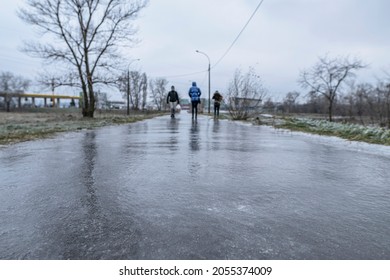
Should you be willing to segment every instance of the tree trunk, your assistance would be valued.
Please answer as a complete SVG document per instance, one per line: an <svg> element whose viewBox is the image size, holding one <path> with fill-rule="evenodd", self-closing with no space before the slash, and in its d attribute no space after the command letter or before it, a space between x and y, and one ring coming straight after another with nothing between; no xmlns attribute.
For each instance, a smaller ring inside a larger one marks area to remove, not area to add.
<svg viewBox="0 0 390 280"><path fill-rule="evenodd" d="M83 108L83 109L82 113L83 117L87 117L92 118L94 117L94 110L92 110L89 108Z"/></svg>
<svg viewBox="0 0 390 280"><path fill-rule="evenodd" d="M92 118L94 117L95 105L95 98L93 90L91 93L90 91L90 101L88 111L87 117L91 117Z"/></svg>
<svg viewBox="0 0 390 280"><path fill-rule="evenodd" d="M89 100L89 102L83 107L82 112L83 117L87 117L92 118L94 117L95 106L95 102L91 100ZM93 97L92 99L94 99Z"/></svg>
<svg viewBox="0 0 390 280"><path fill-rule="evenodd" d="M92 118L94 117L95 105L95 99L92 81L91 76L90 74L89 77L87 81L87 85L83 84L83 103L84 101L82 112L83 117L87 117Z"/></svg>
<svg viewBox="0 0 390 280"><path fill-rule="evenodd" d="M329 122L332 122L333 120L332 112L333 108L333 103L332 101L328 101L331 103L329 103L328 112L329 118Z"/></svg>
<svg viewBox="0 0 390 280"><path fill-rule="evenodd" d="M328 99L329 103L328 111L329 117L329 122L332 122L333 120L333 108L335 97L336 96L334 92L332 91L330 91Z"/></svg>

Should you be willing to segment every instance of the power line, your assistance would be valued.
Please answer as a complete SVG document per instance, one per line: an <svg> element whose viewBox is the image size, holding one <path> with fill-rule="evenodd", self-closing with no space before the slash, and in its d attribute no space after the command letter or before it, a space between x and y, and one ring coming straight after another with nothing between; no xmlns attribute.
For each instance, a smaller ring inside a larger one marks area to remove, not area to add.
<svg viewBox="0 0 390 280"><path fill-rule="evenodd" d="M190 76L203 73L207 72L209 70L203 70L205 71L200 71L191 73L183 74L176 75L164 76L162 77L169 78L176 78L181 77Z"/></svg>
<svg viewBox="0 0 390 280"><path fill-rule="evenodd" d="M234 40L226 51L222 56L211 68L211 69L216 67L224 58L226 56L237 41L248 25L257 12L264 1L265 0L261 0L248 20L244 26ZM164 76L162 77L169 78L174 78L190 76L207 72L209 70L205 70L203 71L195 72L191 73L175 75L168 76Z"/></svg>
<svg viewBox="0 0 390 280"><path fill-rule="evenodd" d="M265 0L261 0L252 14L244 26L236 37L232 43L226 51L222 56L212 67L213 68L215 68L224 58L226 56L237 41L250 22L264 1Z"/></svg>

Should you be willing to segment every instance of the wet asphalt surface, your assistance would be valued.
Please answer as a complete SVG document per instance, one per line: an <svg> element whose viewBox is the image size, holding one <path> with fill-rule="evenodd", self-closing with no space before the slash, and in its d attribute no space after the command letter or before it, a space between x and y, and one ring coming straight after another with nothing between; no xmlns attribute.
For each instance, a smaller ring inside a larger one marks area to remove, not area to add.
<svg viewBox="0 0 390 280"><path fill-rule="evenodd" d="M334 138L315 136L209 118L201 116L195 124L187 113L180 113L174 121L167 116L132 124L57 135L55 138L17 144L0 148L0 259L254 259L390 259L390 147L354 143Z"/></svg>

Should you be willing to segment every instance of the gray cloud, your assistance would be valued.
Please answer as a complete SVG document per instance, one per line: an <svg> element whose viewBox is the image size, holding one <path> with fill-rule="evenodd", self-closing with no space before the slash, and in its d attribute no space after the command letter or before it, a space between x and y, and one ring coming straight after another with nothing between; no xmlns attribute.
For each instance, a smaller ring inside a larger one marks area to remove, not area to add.
<svg viewBox="0 0 390 280"><path fill-rule="evenodd" d="M358 56L370 65L370 69L363 71L364 75L359 76L362 81L371 80L383 70L390 68L390 55L388 48L390 41L389 31L390 19L387 14L390 9L390 2L383 0L366 1L362 0L342 0L338 1L312 0L265 0L263 4L236 44L218 66L212 69L212 91L216 89L224 91L236 68L240 67L244 70L251 66L255 68L267 87L271 96L280 96L292 90L301 90L296 83L300 70L310 67L317 61L318 56L328 53L332 55L347 55ZM206 91L207 81L207 73L176 77L170 77L206 70L208 61L204 56L196 53L196 48L210 55L212 65L221 57L253 12L259 1L241 0L188 0L184 1L174 0L151 0L148 7L143 11L136 23L139 27L139 38L143 41L136 47L125 50L126 57L142 59L136 65L151 76L168 76L171 84L175 84L180 91L185 92L191 80L196 80ZM2 7L0 21L1 32L0 37L0 57L2 70L19 71L31 71L32 66L22 70L20 57L25 57L16 50L15 46L21 46L23 37L33 36L31 29L20 22L15 13L16 6L24 1L2 0ZM31 64L36 62L30 59L26 59Z"/></svg>

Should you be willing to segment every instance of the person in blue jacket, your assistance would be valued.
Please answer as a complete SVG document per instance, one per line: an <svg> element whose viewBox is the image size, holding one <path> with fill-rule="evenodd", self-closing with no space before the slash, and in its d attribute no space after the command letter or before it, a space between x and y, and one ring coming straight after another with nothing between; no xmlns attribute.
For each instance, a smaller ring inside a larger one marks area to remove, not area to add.
<svg viewBox="0 0 390 280"><path fill-rule="evenodd" d="M189 97L191 98L192 108L192 119L197 119L197 111L198 113L197 107L200 102L201 91L198 86L197 88L196 82L192 82L192 87L190 87L189 92Z"/></svg>

